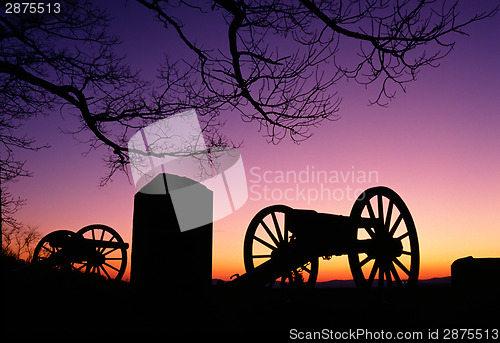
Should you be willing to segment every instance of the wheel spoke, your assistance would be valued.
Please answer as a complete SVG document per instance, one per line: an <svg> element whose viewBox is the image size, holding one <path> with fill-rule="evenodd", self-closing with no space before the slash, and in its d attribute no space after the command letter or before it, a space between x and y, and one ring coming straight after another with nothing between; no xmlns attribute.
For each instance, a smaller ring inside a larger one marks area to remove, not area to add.
<svg viewBox="0 0 500 343"><path fill-rule="evenodd" d="M410 275L410 271L396 258L393 259L395 260L393 260L396 265L409 276Z"/></svg>
<svg viewBox="0 0 500 343"><path fill-rule="evenodd" d="M385 270L384 272L383 264L382 264L379 269L379 273L378 286L379 288L383 288L384 280Z"/></svg>
<svg viewBox="0 0 500 343"><path fill-rule="evenodd" d="M409 236L409 232L406 232L406 233L397 238L397 239L402 240L408 236Z"/></svg>
<svg viewBox="0 0 500 343"><path fill-rule="evenodd" d="M112 279L104 267L104 266L101 265L100 267L105 274L108 279Z"/></svg>
<svg viewBox="0 0 500 343"><path fill-rule="evenodd" d="M385 272L387 283L388 288L391 288L392 286L392 280L390 270L386 265Z"/></svg>
<svg viewBox="0 0 500 343"><path fill-rule="evenodd" d="M269 228L265 223L262 219L260 223L265 230L266 232L272 240L277 247L279 244L278 240L276 238L272 233Z"/></svg>
<svg viewBox="0 0 500 343"><path fill-rule="evenodd" d="M393 263L391 261L390 266L390 271L391 271L394 278L398 286L402 286L403 285L401 280Z"/></svg>
<svg viewBox="0 0 500 343"><path fill-rule="evenodd" d="M360 267L364 266L367 263L371 260L372 260L372 257L368 256L364 259L362 259L364 260L360 262Z"/></svg>
<svg viewBox="0 0 500 343"><path fill-rule="evenodd" d="M376 238L375 237L375 233L372 229L371 227L364 227L365 231L369 234L372 239Z"/></svg>
<svg viewBox="0 0 500 343"><path fill-rule="evenodd" d="M104 253L104 249L102 252L104 256L105 256L119 249L120 248L112 248L111 250Z"/></svg>
<svg viewBox="0 0 500 343"><path fill-rule="evenodd" d="M271 214L275 228L280 244L281 243L283 242L283 237L280 228L275 212L271 212Z"/></svg>
<svg viewBox="0 0 500 343"><path fill-rule="evenodd" d="M372 268L368 281L368 286L371 287L371 285L376 275L378 268L378 263L376 259L375 262Z"/></svg>
<svg viewBox="0 0 500 343"><path fill-rule="evenodd" d="M254 236L254 240L258 241L258 242L272 250L275 250L276 248L276 247L271 245L271 244L256 236Z"/></svg>
<svg viewBox="0 0 500 343"><path fill-rule="evenodd" d="M376 218L370 201L368 199L366 206L368 210L370 218L373 219L375 219Z"/></svg>
<svg viewBox="0 0 500 343"><path fill-rule="evenodd" d="M103 263L110 268L114 269L115 271L119 272L120 270L113 266L105 262Z"/></svg>
<svg viewBox="0 0 500 343"><path fill-rule="evenodd" d="M393 202L394 201L390 200L389 201L386 218L385 225L385 227L387 231L388 232L390 228L390 223L392 218Z"/></svg>
<svg viewBox="0 0 500 343"><path fill-rule="evenodd" d="M379 194L377 196L378 207L378 211L379 219L380 219L383 224L384 222L384 218L383 205L383 201L382 196L383 195Z"/></svg>
<svg viewBox="0 0 500 343"><path fill-rule="evenodd" d="M271 257L270 253L269 255L252 255L252 258L271 258Z"/></svg>
<svg viewBox="0 0 500 343"><path fill-rule="evenodd" d="M86 264L82 264L81 266L77 268L75 267L74 266L75 270L79 271L83 268L87 266Z"/></svg>
<svg viewBox="0 0 500 343"><path fill-rule="evenodd" d="M400 213L393 226L390 232L389 232L391 237L392 236L393 236L398 227L400 223L403 218L403 215Z"/></svg>
<svg viewBox="0 0 500 343"><path fill-rule="evenodd" d="M104 242L105 241L104 238L105 230L102 230L101 228L101 234L100 241ZM101 253L107 248L103 247L99 248L98 246L97 251Z"/></svg>

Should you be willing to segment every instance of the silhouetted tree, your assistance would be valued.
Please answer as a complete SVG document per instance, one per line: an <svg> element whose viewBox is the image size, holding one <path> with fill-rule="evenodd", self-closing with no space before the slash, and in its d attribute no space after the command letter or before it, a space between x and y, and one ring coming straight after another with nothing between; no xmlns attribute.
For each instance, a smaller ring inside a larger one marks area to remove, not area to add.
<svg viewBox="0 0 500 343"><path fill-rule="evenodd" d="M31 261L36 244L40 239L41 235L38 231L38 228L34 226L29 226L25 227L21 226L10 226L2 230L2 254L5 256L10 256L20 260L21 258L27 261Z"/></svg>
<svg viewBox="0 0 500 343"><path fill-rule="evenodd" d="M352 79L364 85L376 83L381 90L371 103L384 104L395 95L395 88L404 89L404 84L415 79L417 73L423 66L434 66L451 51L454 45L452 33L464 34L463 28L471 23L494 15L498 8L467 17L459 16L459 2L428 0L411 1L407 0L303 0L285 1L263 0L216 0L202 4L197 1L183 1L137 0L151 10L166 28L176 32L180 40L192 53L192 59L186 58L190 67L185 75L186 79L194 80L203 85L210 96L216 96L218 101L240 111L245 119L258 121L266 131L270 140L277 143L288 134L294 141L310 137L309 127L318 125L323 119L335 119L340 101L337 91L337 81L343 78ZM224 22L225 32L217 38L224 40L219 45L206 47L207 42L197 42L197 37L188 35L203 19L191 22L191 26L184 24L189 14L200 17L216 16Z"/></svg>
<svg viewBox="0 0 500 343"><path fill-rule="evenodd" d="M78 128L66 131L73 134L89 132L87 143L93 148L106 145L111 153L108 160L110 173L104 182L118 169L123 168L128 161L127 141L130 131L134 132L148 123L189 108L197 108L200 115L206 117L204 129L207 133L214 132L211 136L213 145L224 144L223 139L215 133L216 124L213 119L217 113L211 113L212 117L206 116L212 107L210 103L197 101L197 93L189 93L189 85L184 83L183 101L168 101L170 93L158 95L158 90L152 88L150 83L142 80L124 62L123 57L115 55L113 48L119 43L118 38L106 33L110 19L106 13L88 1L63 0L58 13L40 13L0 14L0 106L9 123L20 122L58 109L65 116L76 116L81 124ZM18 145L19 140L8 123L2 133L2 164L10 162L11 170L22 171L22 163L13 161L9 144ZM29 139L19 143L27 146L34 143ZM4 9L6 1L0 1Z"/></svg>
<svg viewBox="0 0 500 343"><path fill-rule="evenodd" d="M25 136L16 136L15 131L21 126L22 116L7 111L2 113L0 120L0 227L7 230L21 227L21 223L15 218L15 214L21 206L25 204L25 199L17 198L12 195L7 189L8 182L16 182L21 177L27 177L32 175L25 167L26 161L17 160L14 155L14 151L18 149L36 151L46 146L35 145L35 139ZM3 95L0 95L1 100Z"/></svg>
<svg viewBox="0 0 500 343"><path fill-rule="evenodd" d="M351 78L362 84L379 83L380 93L373 102L381 104L394 96L393 85L403 88L423 66L433 66L453 48L452 33L460 33L470 23L492 16L497 9L464 18L459 16L457 3L430 0L412 1L367 0L351 1L334 0L326 1L216 0L202 4L185 1L138 0L168 29L173 29L180 41L193 54L180 60L166 60L159 74L160 83L141 80L114 51L119 39L108 33L109 15L89 1L61 0L60 12L5 14L4 10L0 16L0 105L4 117L20 122L58 109L63 116L72 115L78 118L80 126L67 132L88 134L88 144L93 148L104 146L109 148L108 163L111 171L104 181L128 163L127 139L139 128L151 122L186 109L195 108L203 120L203 129L211 145L222 146L231 144L217 132L221 110L238 110L244 119L259 122L271 142L278 142L287 136L296 141L309 137L309 127L319 125L323 119L336 119L340 101L335 88L340 79ZM225 28L224 38L213 47L197 44L196 37L189 37L182 20L192 12L222 21ZM2 132L3 142L16 142L16 135L8 130ZM23 166L11 158L11 166L21 171ZM2 151L2 167L9 159L9 154ZM354 50L357 60L342 58ZM344 46L344 40L358 43ZM4 9L6 0L0 2Z"/></svg>

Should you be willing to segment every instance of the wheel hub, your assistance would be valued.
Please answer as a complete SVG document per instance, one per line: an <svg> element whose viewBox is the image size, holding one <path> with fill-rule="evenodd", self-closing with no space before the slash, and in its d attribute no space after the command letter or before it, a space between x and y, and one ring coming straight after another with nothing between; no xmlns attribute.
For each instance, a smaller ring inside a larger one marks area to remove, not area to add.
<svg viewBox="0 0 500 343"><path fill-rule="evenodd" d="M374 259L378 259L391 260L401 256L403 251L403 247L402 242L398 239L390 237L377 237L372 239L368 249L366 250L367 255Z"/></svg>
<svg viewBox="0 0 500 343"><path fill-rule="evenodd" d="M91 265L96 267L101 265L105 263L106 259L106 258L101 252L97 252L97 251L88 259L88 263Z"/></svg>

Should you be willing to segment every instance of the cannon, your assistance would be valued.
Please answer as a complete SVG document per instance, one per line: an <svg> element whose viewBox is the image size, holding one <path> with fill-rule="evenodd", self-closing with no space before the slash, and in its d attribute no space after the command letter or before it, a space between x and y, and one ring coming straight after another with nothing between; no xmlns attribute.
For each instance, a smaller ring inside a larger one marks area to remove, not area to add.
<svg viewBox="0 0 500 343"><path fill-rule="evenodd" d="M78 271L85 274L98 275L102 276L108 279L120 280L125 272L127 261L127 252L128 246L114 229L104 225L98 224L94 224L85 227L76 232L65 230L60 230L54 231L48 234L41 239L34 250L32 262L38 265L45 265L57 269L65 271Z"/></svg>
<svg viewBox="0 0 500 343"><path fill-rule="evenodd" d="M228 285L247 287L261 286L278 287L313 287L316 281L319 267L319 258L329 259L333 256L347 255L351 272L357 288L383 288L413 286L417 283L419 271L419 247L417 233L413 219L406 205L397 193L386 187L378 186L366 190L356 200L349 216L317 212L312 210L294 209L284 205L275 205L267 207L258 212L251 221L246 232L244 242L244 262L246 273L242 275L234 275Z"/></svg>

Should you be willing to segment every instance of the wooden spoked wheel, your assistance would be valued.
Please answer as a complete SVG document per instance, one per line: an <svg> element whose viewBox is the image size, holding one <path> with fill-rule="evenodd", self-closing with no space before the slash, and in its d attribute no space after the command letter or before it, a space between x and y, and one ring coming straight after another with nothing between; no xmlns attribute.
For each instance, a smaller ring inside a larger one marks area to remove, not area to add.
<svg viewBox="0 0 500 343"><path fill-rule="evenodd" d="M33 252L32 262L43 262L48 263L52 268L63 270L72 270L72 265L71 260L68 255L68 245L74 237L75 233L68 230L58 230L50 233L43 237L38 243Z"/></svg>
<svg viewBox="0 0 500 343"><path fill-rule="evenodd" d="M368 240L372 247L368 252L352 251L348 256L351 271L357 287L364 288L387 288L395 286L413 286L417 283L419 271L419 247L417 233L413 219L407 207L398 194L386 187L375 187L367 190L359 196L354 205L350 214L351 218L365 218L378 219L378 225L357 229L357 240Z"/></svg>
<svg viewBox="0 0 500 343"><path fill-rule="evenodd" d="M85 227L75 233L85 239L86 250L73 264L74 268L84 273L99 275L103 276L109 279L113 279L120 280L125 272L127 261L127 245L115 230L107 226L98 224L94 224Z"/></svg>
<svg viewBox="0 0 500 343"><path fill-rule="evenodd" d="M292 209L284 205L274 205L263 209L256 214L250 223L245 235L244 246L244 261L246 272L251 272L254 268L271 259L271 254L275 254L280 249L284 249L296 239L285 226L285 214ZM319 261L315 258L305 264L292 269L286 272L280 277L268 283L267 286L273 287L278 280L280 287L302 287L300 286L314 287L317 278Z"/></svg>

